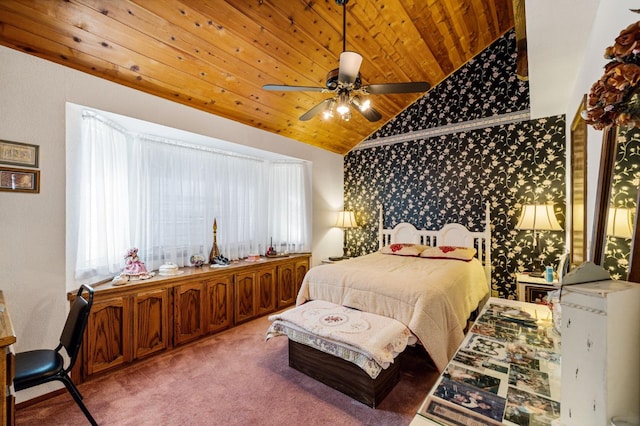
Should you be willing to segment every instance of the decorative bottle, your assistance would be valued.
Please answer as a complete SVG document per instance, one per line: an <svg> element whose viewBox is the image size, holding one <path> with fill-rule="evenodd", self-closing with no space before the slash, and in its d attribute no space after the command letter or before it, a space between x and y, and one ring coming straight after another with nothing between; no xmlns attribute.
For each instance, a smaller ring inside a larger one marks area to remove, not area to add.
<svg viewBox="0 0 640 426"><path fill-rule="evenodd" d="M213 228L213 245L210 252L209 258L209 262L212 266L214 264L214 260L215 258L220 256L220 252L218 247L217 244L217 223L215 218L214 217Z"/></svg>

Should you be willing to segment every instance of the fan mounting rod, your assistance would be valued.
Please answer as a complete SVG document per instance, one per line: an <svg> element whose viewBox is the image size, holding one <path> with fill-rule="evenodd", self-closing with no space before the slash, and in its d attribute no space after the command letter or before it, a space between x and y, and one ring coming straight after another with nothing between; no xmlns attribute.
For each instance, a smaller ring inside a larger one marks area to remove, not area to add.
<svg viewBox="0 0 640 426"><path fill-rule="evenodd" d="M335 0L337 4L343 7L343 52L346 51L346 4L347 4L349 0Z"/></svg>

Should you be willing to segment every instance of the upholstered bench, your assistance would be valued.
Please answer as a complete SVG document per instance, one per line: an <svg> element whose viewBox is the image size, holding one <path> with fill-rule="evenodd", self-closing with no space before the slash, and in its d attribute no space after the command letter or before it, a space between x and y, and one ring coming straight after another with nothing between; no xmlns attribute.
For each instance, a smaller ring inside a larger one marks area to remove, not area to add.
<svg viewBox="0 0 640 426"><path fill-rule="evenodd" d="M416 343L416 338L405 325L396 320L323 301L311 301L297 307L269 316L272 323L267 332L267 340L276 336L287 336L289 340L289 366L371 407L375 408L393 388L400 378L399 365L396 358L407 346Z"/></svg>

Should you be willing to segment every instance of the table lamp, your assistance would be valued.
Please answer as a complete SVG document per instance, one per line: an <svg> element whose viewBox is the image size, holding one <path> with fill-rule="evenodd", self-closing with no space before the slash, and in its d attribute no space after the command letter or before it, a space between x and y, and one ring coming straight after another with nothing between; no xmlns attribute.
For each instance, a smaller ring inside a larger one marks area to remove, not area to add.
<svg viewBox="0 0 640 426"><path fill-rule="evenodd" d="M533 230L534 256L534 262L530 276L542 277L543 273L543 269L540 263L540 257L541 253L539 244L538 231L561 231L562 229L556 218L553 208L553 204L527 204L523 206L522 214L515 229L522 230Z"/></svg>
<svg viewBox="0 0 640 426"><path fill-rule="evenodd" d="M343 245L343 255L341 259L348 258L347 254L348 236L347 232L348 228L355 228L358 226L356 221L355 216L353 211L342 211L338 213L337 220L335 226L343 229L344 234ZM331 258L331 260L336 260L336 258Z"/></svg>

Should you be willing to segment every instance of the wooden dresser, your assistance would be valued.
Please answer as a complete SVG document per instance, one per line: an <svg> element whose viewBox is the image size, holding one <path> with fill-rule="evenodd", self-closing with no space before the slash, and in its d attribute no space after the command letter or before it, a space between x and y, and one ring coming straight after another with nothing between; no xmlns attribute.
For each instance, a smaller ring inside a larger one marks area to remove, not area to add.
<svg viewBox="0 0 640 426"><path fill-rule="evenodd" d="M1 379L3 384L2 389L3 389L1 401L2 425L13 425L15 420L15 398L13 390L13 379L15 371L13 344L16 342L16 337L6 305L4 294L0 290L0 348L4 356L0 357L0 369Z"/></svg>
<svg viewBox="0 0 640 426"><path fill-rule="evenodd" d="M117 369L142 358L170 350L178 346L294 304L302 281L309 268L310 254L296 254L288 257L262 259L254 262L240 261L225 267L213 268L208 265L199 268L189 267L180 269L180 274L175 276L156 276L147 280L134 281L120 286L114 286L109 282L94 286L94 301L78 361L72 373L75 382L80 383L93 375ZM67 293L68 300L72 303L76 292Z"/></svg>

